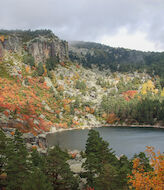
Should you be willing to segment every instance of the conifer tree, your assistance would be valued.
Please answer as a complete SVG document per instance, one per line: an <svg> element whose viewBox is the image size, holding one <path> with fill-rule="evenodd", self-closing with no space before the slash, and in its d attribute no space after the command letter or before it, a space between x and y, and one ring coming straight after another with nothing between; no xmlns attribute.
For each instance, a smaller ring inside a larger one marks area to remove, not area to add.
<svg viewBox="0 0 164 190"><path fill-rule="evenodd" d="M125 188L127 188L127 184L128 178L126 177L130 174L131 170L131 164L128 159L124 154L123 156L121 156L118 162L118 167L117 165L118 171L119 180L118 184L120 187L120 189L123 188L127 189Z"/></svg>
<svg viewBox="0 0 164 190"><path fill-rule="evenodd" d="M102 139L97 131L96 131L92 129L89 131L88 138L86 145L86 150L85 152L86 156L86 160L83 166L87 171L86 173L87 177L87 184L91 187L95 187L97 176L98 176L102 173L103 169L103 167L107 164L111 164L112 166L116 166L118 161L112 150L108 148L109 144Z"/></svg>
<svg viewBox="0 0 164 190"><path fill-rule="evenodd" d="M121 190L122 188L120 187L120 183L119 179L120 180L118 172L116 168L117 167L115 167L110 164L107 164L103 165L103 166L102 170L100 174L97 178L96 180L96 184L94 188L96 190L114 190L118 189Z"/></svg>
<svg viewBox="0 0 164 190"><path fill-rule="evenodd" d="M53 188L49 180L43 172L39 169L35 169L30 175L25 182L22 187L22 190L53 190Z"/></svg>
<svg viewBox="0 0 164 190"><path fill-rule="evenodd" d="M6 167L5 168L7 175L7 189L12 190L20 190L22 186L26 180L29 174L30 170L30 163L28 157L28 153L23 140L21 136L23 135L17 130L16 131L14 137L14 139L10 139L8 145L6 153L7 159Z"/></svg>
<svg viewBox="0 0 164 190"><path fill-rule="evenodd" d="M0 176L6 176L5 170L6 156L6 155L7 139L3 132L2 131L1 129L0 132ZM4 188L5 183L5 179L1 179L0 177L0 190L3 186Z"/></svg>
<svg viewBox="0 0 164 190"><path fill-rule="evenodd" d="M50 180L53 186L54 190L76 190L78 189L78 185L77 180L73 175L73 173L70 169L68 163L65 162L69 159L68 153L67 153L63 151L57 146L52 149L49 150L48 155L46 159L46 174Z"/></svg>
<svg viewBox="0 0 164 190"><path fill-rule="evenodd" d="M38 66L37 71L39 76L42 76L44 73L44 68L42 63L39 63Z"/></svg>
<svg viewBox="0 0 164 190"><path fill-rule="evenodd" d="M3 132L2 131L1 129L0 132L0 175L3 171L3 169L5 162L5 158L6 144L6 138Z"/></svg>
<svg viewBox="0 0 164 190"><path fill-rule="evenodd" d="M38 168L42 171L45 171L45 156L38 154L40 153L36 150L38 149L34 149L31 154L31 158L32 162L34 168Z"/></svg>

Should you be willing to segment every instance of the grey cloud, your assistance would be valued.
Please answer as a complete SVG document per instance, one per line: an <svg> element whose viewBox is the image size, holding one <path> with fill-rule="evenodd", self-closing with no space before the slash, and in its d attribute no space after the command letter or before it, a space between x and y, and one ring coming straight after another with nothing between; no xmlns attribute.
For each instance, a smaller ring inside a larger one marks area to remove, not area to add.
<svg viewBox="0 0 164 190"><path fill-rule="evenodd" d="M121 27L126 27L130 33L140 30L147 34L147 38L155 43L159 48L164 48L164 18L163 14L164 6L164 0L4 0L6 1L1 0L0 23L0 28L9 29L29 29L48 28L53 30L55 34L66 40L79 40L94 41L99 38L103 35L112 35L116 33Z"/></svg>

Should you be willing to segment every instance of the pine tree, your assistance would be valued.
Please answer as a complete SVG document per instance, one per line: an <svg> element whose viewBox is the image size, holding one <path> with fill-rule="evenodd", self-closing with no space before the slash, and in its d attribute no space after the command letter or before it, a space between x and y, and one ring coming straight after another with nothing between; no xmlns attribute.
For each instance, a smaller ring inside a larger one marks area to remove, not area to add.
<svg viewBox="0 0 164 190"><path fill-rule="evenodd" d="M34 168L38 168L42 171L45 171L45 156L38 154L40 153L36 150L38 149L34 149L31 154L31 158L32 162Z"/></svg>
<svg viewBox="0 0 164 190"><path fill-rule="evenodd" d="M116 168L110 164L105 164L102 169L101 173L100 174L97 178L96 180L96 184L94 188L96 190L114 190L118 189L120 190L122 189L119 184L120 182L120 178L118 172Z"/></svg>
<svg viewBox="0 0 164 190"><path fill-rule="evenodd" d="M0 189L5 186L5 179L6 177L5 178L6 174L5 170L6 156L7 140L7 139L5 135L2 131L1 129L0 131L0 177L1 175L0 180Z"/></svg>
<svg viewBox="0 0 164 190"><path fill-rule="evenodd" d="M73 175L73 173L70 169L68 163L65 162L69 159L68 153L67 153L63 151L57 146L52 149L49 150L46 160L46 167L47 175L53 185L54 190L76 190L78 189L78 185L77 180Z"/></svg>
<svg viewBox="0 0 164 190"><path fill-rule="evenodd" d="M86 150L85 152L86 156L86 160L83 166L87 171L86 173L87 177L87 184L91 187L95 187L96 182L97 178L101 173L103 169L103 167L107 164L111 164L112 166L116 166L118 161L112 150L108 148L109 144L102 139L97 131L96 131L92 129L89 131L88 138L86 145Z"/></svg>
<svg viewBox="0 0 164 190"><path fill-rule="evenodd" d="M0 174L2 174L5 161L5 157L6 143L6 138L3 132L2 131L1 129L0 131Z"/></svg>
<svg viewBox="0 0 164 190"><path fill-rule="evenodd" d="M38 66L37 71L39 76L42 76L44 73L44 68L42 63L39 63Z"/></svg>
<svg viewBox="0 0 164 190"><path fill-rule="evenodd" d="M27 179L23 185L22 190L53 190L53 188L50 182L43 172L39 169L35 169L33 173L31 174L30 175Z"/></svg>
<svg viewBox="0 0 164 190"><path fill-rule="evenodd" d="M6 167L5 168L7 175L7 189L12 190L20 190L23 184L26 180L30 170L30 164L28 161L28 153L23 140L21 136L23 135L17 130L16 131L14 137L14 139L10 139L8 145L6 153L7 159Z"/></svg>
<svg viewBox="0 0 164 190"><path fill-rule="evenodd" d="M117 168L118 168L118 173L119 179L118 186L119 184L121 190L121 188L125 188L126 189L127 188L127 184L128 178L126 177L130 174L131 170L131 164L128 159L125 155L124 155L120 157Z"/></svg>
<svg viewBox="0 0 164 190"><path fill-rule="evenodd" d="M50 71L54 69L59 62L59 56L57 55L58 56L53 56L52 58L52 56L46 60L46 67L47 71Z"/></svg>

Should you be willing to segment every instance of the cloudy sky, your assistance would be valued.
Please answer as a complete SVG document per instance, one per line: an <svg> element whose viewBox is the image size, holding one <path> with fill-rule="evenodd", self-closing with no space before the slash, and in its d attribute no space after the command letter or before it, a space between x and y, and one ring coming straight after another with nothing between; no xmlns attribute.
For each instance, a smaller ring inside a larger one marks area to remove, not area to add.
<svg viewBox="0 0 164 190"><path fill-rule="evenodd" d="M136 49L148 51L164 51L164 0L0 0L0 29L38 29L45 28L53 30L53 32L61 38L67 40L73 40L94 41L116 47L123 47L132 49Z"/></svg>

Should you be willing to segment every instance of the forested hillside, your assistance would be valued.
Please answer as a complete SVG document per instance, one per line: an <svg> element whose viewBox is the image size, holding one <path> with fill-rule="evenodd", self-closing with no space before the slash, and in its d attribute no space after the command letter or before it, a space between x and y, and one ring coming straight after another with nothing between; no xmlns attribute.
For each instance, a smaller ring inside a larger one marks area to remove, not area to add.
<svg viewBox="0 0 164 190"><path fill-rule="evenodd" d="M152 52L145 52L133 50L122 48L115 48L97 43L89 42L70 42L69 47L69 56L72 61L76 61L82 64L83 66L88 67L98 66L101 69L109 69L113 72L132 72L137 71L141 72L145 71L146 72L152 76L156 75L160 76L162 86L164 86L164 53Z"/></svg>

